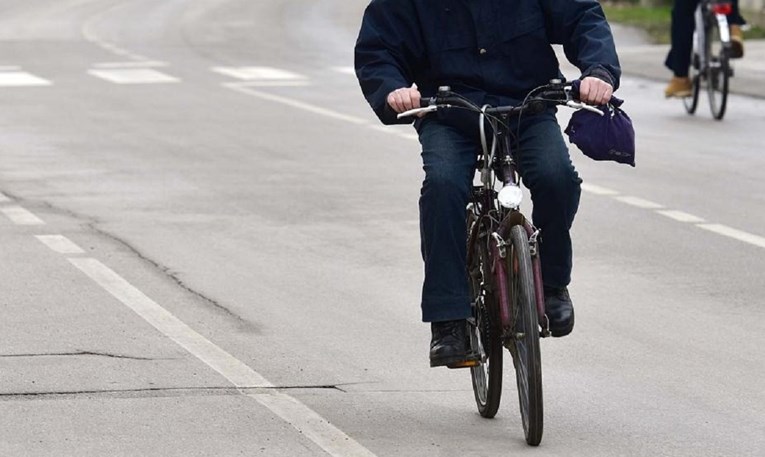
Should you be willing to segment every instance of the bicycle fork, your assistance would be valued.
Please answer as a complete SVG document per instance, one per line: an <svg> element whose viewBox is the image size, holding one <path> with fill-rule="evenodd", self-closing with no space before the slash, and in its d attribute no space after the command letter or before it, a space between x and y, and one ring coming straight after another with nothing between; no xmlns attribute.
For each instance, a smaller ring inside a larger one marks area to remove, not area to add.
<svg viewBox="0 0 765 457"><path fill-rule="evenodd" d="M507 254L509 245L497 232L493 232L491 246L494 262L493 269L495 277L498 278L497 285L497 303L499 307L500 322L503 333L503 339L516 338L520 336L512 334L513 328L513 310L515 305L512 300L508 279L514 272L508 272L508 265L512 266L507 260ZM528 221L524 219L523 226L529 237L529 241L535 290L534 291L539 325L541 326L540 336L545 337L550 336L549 322L545 312L544 301L544 294L541 269L541 263L538 248L540 230L533 227Z"/></svg>

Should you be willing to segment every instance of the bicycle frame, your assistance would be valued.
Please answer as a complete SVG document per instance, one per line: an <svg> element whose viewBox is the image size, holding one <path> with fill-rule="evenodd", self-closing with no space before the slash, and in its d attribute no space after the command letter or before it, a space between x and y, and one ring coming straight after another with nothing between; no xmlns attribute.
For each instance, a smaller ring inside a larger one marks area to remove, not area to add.
<svg viewBox="0 0 765 457"><path fill-rule="evenodd" d="M707 54L708 39L706 35L707 28L707 20L712 17L717 21L722 45L726 48L730 47L730 36L726 14L715 12L714 6L716 2L713 0L704 0L698 4L694 14L695 27L694 36L694 48L695 54L699 56L699 69L703 72L709 64L707 61L708 53Z"/></svg>
<svg viewBox="0 0 765 457"><path fill-rule="evenodd" d="M472 206L477 222L471 229L468 256L472 253L472 244L481 240L481 231L484 229L493 263L492 274L497 289L494 302L498 309L499 319L503 334L503 340L507 341L513 328L513 309L515 305L512 301L507 279L511 277L507 269L507 239L513 226L518 225L523 226L529 237L535 286L535 297L539 323L542 329L541 336L549 336L549 324L544 307L544 296L540 257L538 253L539 231L520 211L518 207L508 209L497 203L497 192L495 188L495 175L505 185L519 186L517 166L513 156L507 130L507 115L502 115L502 124L497 124L497 130L493 131L491 147L487 144L484 126L484 115L480 117L483 155L483 159L478 162L482 186L474 188Z"/></svg>

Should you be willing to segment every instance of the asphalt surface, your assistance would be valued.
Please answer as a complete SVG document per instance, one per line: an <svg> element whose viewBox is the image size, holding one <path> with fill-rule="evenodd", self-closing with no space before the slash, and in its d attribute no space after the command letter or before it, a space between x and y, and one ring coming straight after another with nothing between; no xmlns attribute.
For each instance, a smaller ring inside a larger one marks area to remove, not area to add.
<svg viewBox="0 0 765 457"><path fill-rule="evenodd" d="M477 416L467 371L427 368L428 327L419 321L420 264L417 207L421 173L417 142L410 127L380 128L348 71L364 1L309 0L39 0L34 2L0 1L0 311L0 455L5 456L304 456L478 456L511 455L578 456L765 456L765 185L765 100L733 95L724 122L713 121L703 103L696 117L686 116L679 101L664 101L661 82L626 76L619 92L638 132L638 168L591 162L574 148L571 154L586 184L574 231L576 263L572 290L578 325L569 338L542 341L546 431L539 449L524 445L512 372L507 370L502 409L493 421Z"/></svg>
<svg viewBox="0 0 765 457"><path fill-rule="evenodd" d="M648 38L639 30L616 25L614 29L619 43L619 56L623 71L627 74L656 80L667 83L672 75L670 71L663 64L669 50L669 45L661 45L649 44ZM734 76L730 80L730 92L760 98L765 98L765 40L745 40L744 45L744 58L730 60Z"/></svg>

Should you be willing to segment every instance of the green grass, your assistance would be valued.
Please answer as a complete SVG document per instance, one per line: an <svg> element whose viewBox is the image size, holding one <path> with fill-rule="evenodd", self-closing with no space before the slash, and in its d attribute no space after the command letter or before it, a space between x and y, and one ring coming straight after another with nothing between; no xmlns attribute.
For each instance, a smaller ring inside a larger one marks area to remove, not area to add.
<svg viewBox="0 0 765 457"><path fill-rule="evenodd" d="M609 22L618 23L637 27L645 30L648 34L653 43L657 43L666 44L670 42L671 7L667 6L655 7L643 7L633 4L617 3L603 3L602 5ZM765 28L754 26L749 30L744 33L745 39L765 38Z"/></svg>
<svg viewBox="0 0 765 457"><path fill-rule="evenodd" d="M670 39L671 7L654 7L652 8L620 3L621 4L602 4L604 11L609 22L618 23L637 27L646 31L653 43L669 43Z"/></svg>

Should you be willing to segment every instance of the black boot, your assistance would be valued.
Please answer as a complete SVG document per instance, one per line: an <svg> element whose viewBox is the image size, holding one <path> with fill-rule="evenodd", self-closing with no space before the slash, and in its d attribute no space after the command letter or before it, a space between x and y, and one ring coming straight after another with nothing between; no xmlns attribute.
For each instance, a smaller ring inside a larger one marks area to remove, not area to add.
<svg viewBox="0 0 765 457"><path fill-rule="evenodd" d="M567 288L558 288L544 287L546 316L549 318L550 330L553 337L560 337L568 335L573 330L574 324L574 313L573 304L569 295Z"/></svg>
<svg viewBox="0 0 765 457"><path fill-rule="evenodd" d="M456 367L466 362L469 357L469 350L467 330L467 323L465 319L449 321L437 322L431 323L432 337L430 348L430 363L431 367L444 366L452 366Z"/></svg>

